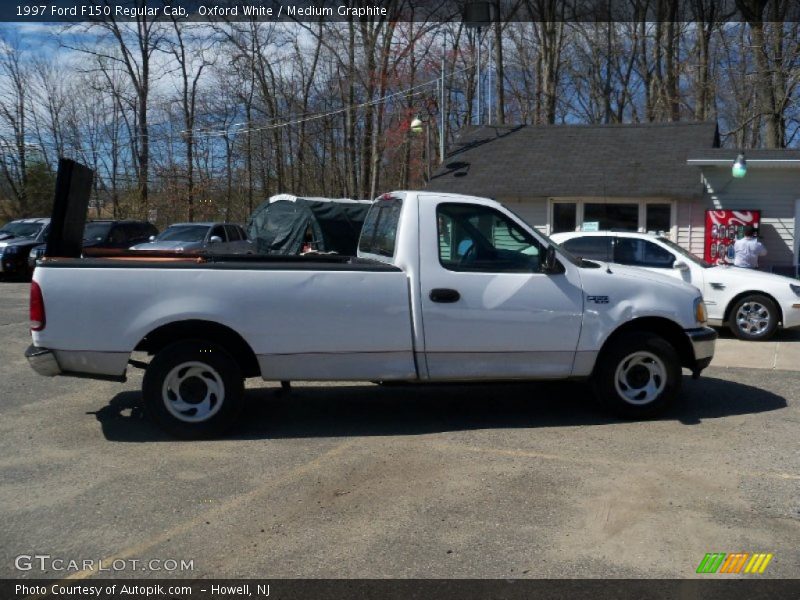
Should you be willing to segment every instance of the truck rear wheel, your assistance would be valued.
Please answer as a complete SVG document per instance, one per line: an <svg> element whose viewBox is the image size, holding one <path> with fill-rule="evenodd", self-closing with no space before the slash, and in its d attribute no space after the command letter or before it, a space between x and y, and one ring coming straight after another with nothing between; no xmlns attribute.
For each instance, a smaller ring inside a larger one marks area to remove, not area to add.
<svg viewBox="0 0 800 600"><path fill-rule="evenodd" d="M244 391L243 376L239 365L223 347L212 343L197 340L177 342L161 350L148 365L143 382L144 409L150 418L162 428L174 436L188 439L213 437L222 433L232 425L241 411Z"/></svg>
<svg viewBox="0 0 800 600"><path fill-rule="evenodd" d="M619 336L603 351L594 375L594 385L597 396L610 410L625 418L650 418L663 413L680 391L682 375L679 357L671 344L658 335L646 332L632 332Z"/></svg>

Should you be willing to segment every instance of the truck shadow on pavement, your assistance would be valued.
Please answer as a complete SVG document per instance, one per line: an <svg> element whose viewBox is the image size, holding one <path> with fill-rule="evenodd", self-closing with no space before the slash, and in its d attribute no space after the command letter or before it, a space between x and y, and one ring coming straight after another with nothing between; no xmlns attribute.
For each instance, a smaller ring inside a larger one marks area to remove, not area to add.
<svg viewBox="0 0 800 600"><path fill-rule="evenodd" d="M274 386L247 390L245 407L238 424L224 439L292 438L354 436L415 435L461 430L605 425L620 421L600 408L587 385L573 382L559 383L538 382L461 385L410 385L380 386L365 384L318 386L314 385L295 385L289 394L280 393ZM685 375L682 396L661 420L677 421L686 425L698 425L708 419L778 410L787 406L786 400L777 394L748 385L710 377L693 380ZM143 417L141 392L128 391L116 395L109 404L93 414L100 423L105 436L109 441L130 442L152 442L173 440Z"/></svg>

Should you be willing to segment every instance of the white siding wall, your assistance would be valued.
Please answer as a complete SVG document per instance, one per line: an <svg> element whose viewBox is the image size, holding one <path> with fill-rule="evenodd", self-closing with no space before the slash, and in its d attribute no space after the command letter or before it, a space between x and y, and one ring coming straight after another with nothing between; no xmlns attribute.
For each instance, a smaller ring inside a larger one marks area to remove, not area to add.
<svg viewBox="0 0 800 600"><path fill-rule="evenodd" d="M675 213L677 242L699 257L703 257L705 240L705 210L710 209L760 209L762 213L761 235L769 253L760 263L765 267L794 265L794 212L795 200L800 198L800 173L796 170L769 168L750 166L746 178L734 181L730 174L730 168L702 168L708 185L703 200L677 200ZM545 233L549 233L548 200L543 198L498 198L502 203L519 215L527 222Z"/></svg>
<svg viewBox="0 0 800 600"><path fill-rule="evenodd" d="M687 249L698 257L702 258L704 254L704 242L705 203L701 201L678 200L677 205L677 243Z"/></svg>
<svg viewBox="0 0 800 600"><path fill-rule="evenodd" d="M771 168L750 164L746 176L742 179L733 179L729 167L702 167L706 183L706 192L703 205L696 216L693 211L692 224L699 222L700 229L704 227L704 214L706 209L760 209L762 218L760 232L769 254L759 262L762 267L795 265L794 248L795 199L800 198L800 174L797 169ZM703 244L702 238L698 245L702 253Z"/></svg>

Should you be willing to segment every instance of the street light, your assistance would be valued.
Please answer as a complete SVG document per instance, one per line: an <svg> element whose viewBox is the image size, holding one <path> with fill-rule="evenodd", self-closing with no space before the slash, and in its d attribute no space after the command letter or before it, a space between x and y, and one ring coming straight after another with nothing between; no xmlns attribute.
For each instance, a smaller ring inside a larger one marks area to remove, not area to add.
<svg viewBox="0 0 800 600"><path fill-rule="evenodd" d="M422 133L424 127L425 133L424 161L425 163L425 176L426 182L430 181L431 175L430 146L430 122L426 119L424 120L417 116L410 123L409 128L412 134L417 135Z"/></svg>
<svg viewBox="0 0 800 600"><path fill-rule="evenodd" d="M739 153L732 167L732 176L735 178L742 178L746 176L747 170L747 165L745 157L743 153Z"/></svg>

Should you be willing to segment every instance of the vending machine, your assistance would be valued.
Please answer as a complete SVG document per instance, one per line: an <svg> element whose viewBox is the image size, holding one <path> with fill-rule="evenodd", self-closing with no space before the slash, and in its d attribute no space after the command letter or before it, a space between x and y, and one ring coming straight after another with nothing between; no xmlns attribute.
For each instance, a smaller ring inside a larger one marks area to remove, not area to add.
<svg viewBox="0 0 800 600"><path fill-rule="evenodd" d="M760 210L707 210L705 218L705 248L704 257L705 261L711 264L718 264L727 262L732 263L734 258L734 244L736 240L742 238L744 227L750 225L758 229L760 222Z"/></svg>

